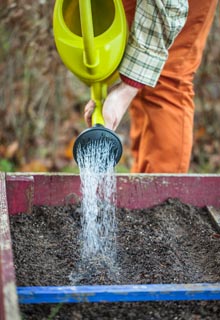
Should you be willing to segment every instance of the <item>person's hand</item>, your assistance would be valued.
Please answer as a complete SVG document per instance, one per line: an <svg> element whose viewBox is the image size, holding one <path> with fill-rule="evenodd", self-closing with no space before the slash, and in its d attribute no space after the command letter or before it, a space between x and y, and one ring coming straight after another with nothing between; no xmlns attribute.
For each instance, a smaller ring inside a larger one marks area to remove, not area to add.
<svg viewBox="0 0 220 320"><path fill-rule="evenodd" d="M107 128L115 131L128 108L131 102L137 93L138 89L127 84L123 82L120 82L122 83L116 85L112 88L105 101L103 107L103 115L105 122L106 129Z"/></svg>
<svg viewBox="0 0 220 320"><path fill-rule="evenodd" d="M84 111L84 119L88 126L89 127L93 126L92 125L92 114L95 108L95 102L93 100L89 100L89 101L86 105Z"/></svg>
<svg viewBox="0 0 220 320"><path fill-rule="evenodd" d="M137 93L138 89L127 84L123 82L112 87L104 103L102 112L105 123L105 127L112 130L116 130L123 116L127 110L131 102ZM91 122L93 112L95 107L95 103L91 100L90 100L85 107L84 117L86 122L89 127L91 127Z"/></svg>

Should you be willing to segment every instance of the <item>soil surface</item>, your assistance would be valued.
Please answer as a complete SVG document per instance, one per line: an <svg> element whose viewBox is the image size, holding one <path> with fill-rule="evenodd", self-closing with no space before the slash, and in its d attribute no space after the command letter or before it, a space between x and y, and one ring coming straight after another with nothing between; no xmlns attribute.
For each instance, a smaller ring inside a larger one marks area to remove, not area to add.
<svg viewBox="0 0 220 320"><path fill-rule="evenodd" d="M137 210L117 209L116 215L117 223L117 260L110 264L99 257L94 257L95 261L83 263L80 258L80 252L81 212L80 205L61 207L35 207L31 215L21 214L10 217L11 230L17 281L17 286L54 286L92 284L133 284L168 283L220 282L220 236L213 227L206 210L182 203L177 199L169 199L162 204L149 209ZM115 319L190 319L194 320L205 319L220 319L220 301L186 302L103 303L84 304L42 305L21 305L23 319Z"/></svg>

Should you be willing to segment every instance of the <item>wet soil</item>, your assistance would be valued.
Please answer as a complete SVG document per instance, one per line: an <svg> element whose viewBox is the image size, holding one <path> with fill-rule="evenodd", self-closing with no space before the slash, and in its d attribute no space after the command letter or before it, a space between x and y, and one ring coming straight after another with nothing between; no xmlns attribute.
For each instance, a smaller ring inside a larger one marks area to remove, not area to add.
<svg viewBox="0 0 220 320"><path fill-rule="evenodd" d="M176 199L169 199L162 204L149 209L136 210L118 209L116 213L117 225L117 260L111 264L107 263L99 257L95 257L96 261L85 263L80 262L80 239L81 225L80 220L81 212L80 205L61 207L34 207L32 214L19 214L10 218L14 257L17 281L17 286L58 286L74 284L78 285L87 284L132 284L167 283L220 282L220 236L212 226L207 210L185 204ZM205 301L197 302L186 302L103 303L84 304L42 305L21 305L23 319L136 319L190 319L194 320L205 319L220 319L220 301Z"/></svg>

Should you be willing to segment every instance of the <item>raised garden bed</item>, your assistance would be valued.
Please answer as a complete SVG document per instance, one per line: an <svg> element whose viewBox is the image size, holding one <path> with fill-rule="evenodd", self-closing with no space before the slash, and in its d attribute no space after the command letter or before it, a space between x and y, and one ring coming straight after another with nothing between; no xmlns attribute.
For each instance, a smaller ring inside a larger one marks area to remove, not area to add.
<svg viewBox="0 0 220 320"><path fill-rule="evenodd" d="M77 234L80 229L79 219L80 211L77 207L80 197L80 181L78 176L64 175L7 175L6 180L7 202L10 214L25 213L10 217L14 251L19 301L23 304L22 311L28 319L35 319L34 314L40 309L41 318L50 312L50 303L58 303L62 308L57 312L56 319L65 319L61 314L66 314L66 319L74 319L73 314L84 319L86 310L88 319L95 319L95 315L105 320L105 309L118 313L118 319L123 318L130 307L130 314L134 316L141 310L140 319L144 319L144 314L149 313L149 319L156 319L156 312L164 319L171 319L173 314L197 314L212 315L213 320L220 311L220 303L207 300L220 300L220 255L220 242L218 230L218 209L213 217L216 227L212 224L207 206L220 207L220 177L216 175L208 176L175 176L165 175L117 176L118 209L117 213L118 227L118 272L106 273L101 263L98 270L80 270ZM88 301L127 301L114 304L91 304L88 309L88 304L62 305L67 302L84 302ZM70 286L68 275L75 269L75 274L84 275L75 278L75 286ZM158 302L144 303L144 301L151 301L183 300L204 300L200 302ZM1 282L1 298L7 307L4 291L5 282ZM43 307L26 305L26 303L48 303ZM10 268L12 282L14 282L13 262ZM3 319L10 319L5 310ZM5 179L2 174L1 182L3 187ZM6 252L2 246L1 254ZM2 275L6 273L4 265ZM168 306L171 314L167 311Z"/></svg>

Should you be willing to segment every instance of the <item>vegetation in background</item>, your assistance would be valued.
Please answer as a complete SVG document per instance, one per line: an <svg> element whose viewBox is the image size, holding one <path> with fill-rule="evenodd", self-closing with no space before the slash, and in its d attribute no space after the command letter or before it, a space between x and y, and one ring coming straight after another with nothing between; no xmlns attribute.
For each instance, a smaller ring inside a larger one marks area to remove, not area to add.
<svg viewBox="0 0 220 320"><path fill-rule="evenodd" d="M0 6L0 117L1 121L0 132L0 171L53 171L78 172L78 169L72 158L72 146L75 139L85 127L83 116L83 107L89 96L89 89L75 78L63 65L56 50L53 37L52 20L54 1L48 0L22 0L18 1L8 0L2 0ZM220 128L219 124L220 116L220 34L219 13L217 13L200 68L195 80L196 102L197 107L195 118L194 143L190 172L220 172ZM123 156L117 171L122 172L129 172L131 161L128 133L129 129L129 118L126 114L118 132L123 142L124 148Z"/></svg>

